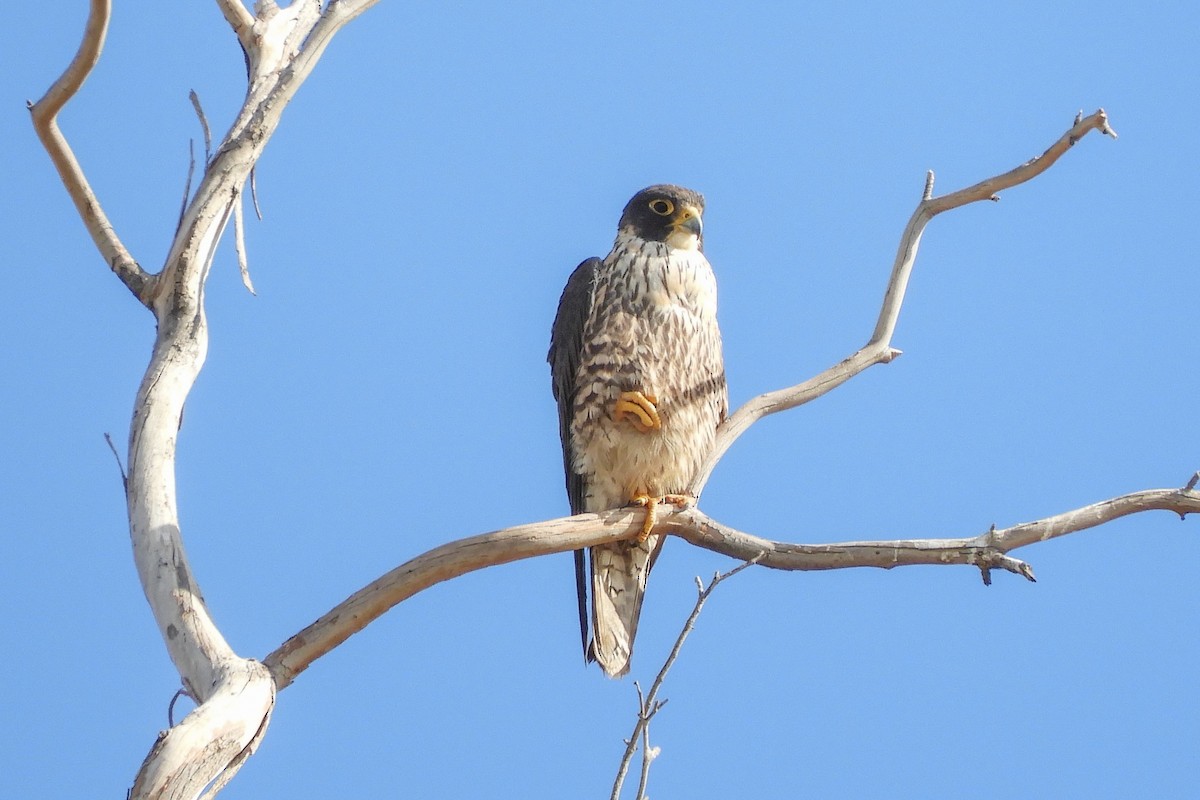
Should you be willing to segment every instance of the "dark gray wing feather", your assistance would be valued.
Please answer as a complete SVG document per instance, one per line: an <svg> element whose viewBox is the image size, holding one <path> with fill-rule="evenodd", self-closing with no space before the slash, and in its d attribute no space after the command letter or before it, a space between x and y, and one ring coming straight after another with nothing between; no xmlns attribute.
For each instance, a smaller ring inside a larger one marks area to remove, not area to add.
<svg viewBox="0 0 1200 800"><path fill-rule="evenodd" d="M583 331L591 307L595 274L602 261L597 258L592 258L583 262L573 271L561 295L551 334L551 342L547 359L551 367L552 391L557 403L567 493L572 514L582 513L586 491L585 479L574 471L570 429L577 386L577 376L582 349ZM574 554L580 627L585 659L588 655L589 623L585 553L578 549Z"/></svg>

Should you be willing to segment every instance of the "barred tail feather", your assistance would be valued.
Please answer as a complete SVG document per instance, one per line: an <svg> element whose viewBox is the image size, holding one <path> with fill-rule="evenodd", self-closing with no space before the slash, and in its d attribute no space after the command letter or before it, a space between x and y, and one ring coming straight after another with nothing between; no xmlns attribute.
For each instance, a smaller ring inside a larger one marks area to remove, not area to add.
<svg viewBox="0 0 1200 800"><path fill-rule="evenodd" d="M649 570L660 543L661 536L651 536L641 543L630 541L591 548L593 638L591 648L591 654L609 677L620 677L628 672Z"/></svg>

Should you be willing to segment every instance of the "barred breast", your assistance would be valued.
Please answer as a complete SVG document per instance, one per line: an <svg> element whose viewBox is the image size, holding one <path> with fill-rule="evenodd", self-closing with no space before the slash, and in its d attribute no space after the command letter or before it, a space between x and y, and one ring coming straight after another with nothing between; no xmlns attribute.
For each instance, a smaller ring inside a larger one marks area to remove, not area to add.
<svg viewBox="0 0 1200 800"><path fill-rule="evenodd" d="M636 239L616 245L597 273L593 308L586 323L579 375L589 377L579 391L572 431L577 444L575 470L588 477L587 510L596 511L622 506L639 494L659 495L682 492L694 476L713 441L715 429L727 410L727 394L716 311L716 283L710 264L700 251L672 250L663 244ZM662 423L660 430L645 432L611 418L611 409L620 391L637 390L655 398Z"/></svg>

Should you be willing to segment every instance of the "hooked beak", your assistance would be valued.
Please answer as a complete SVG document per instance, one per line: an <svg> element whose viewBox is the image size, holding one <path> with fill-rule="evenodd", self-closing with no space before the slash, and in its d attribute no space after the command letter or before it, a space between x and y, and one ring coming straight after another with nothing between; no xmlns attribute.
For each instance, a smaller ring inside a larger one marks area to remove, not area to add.
<svg viewBox="0 0 1200 800"><path fill-rule="evenodd" d="M667 239L667 243L675 249L698 250L703 228L701 215L698 209L688 204L679 209L672 225L672 230Z"/></svg>
<svg viewBox="0 0 1200 800"><path fill-rule="evenodd" d="M702 219L699 212L695 207L689 205L683 207L680 211L674 226L677 231L689 233L698 237L702 234Z"/></svg>

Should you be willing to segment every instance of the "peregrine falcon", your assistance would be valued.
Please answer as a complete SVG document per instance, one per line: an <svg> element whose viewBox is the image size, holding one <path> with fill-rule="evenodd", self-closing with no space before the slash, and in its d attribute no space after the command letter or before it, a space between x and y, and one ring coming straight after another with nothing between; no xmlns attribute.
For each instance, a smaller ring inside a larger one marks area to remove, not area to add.
<svg viewBox="0 0 1200 800"><path fill-rule="evenodd" d="M711 267L703 253L702 216L705 202L699 193L677 186L656 184L637 193L624 208L612 250L604 259L590 258L574 269L559 300L548 357L559 418L567 490L572 513L595 512L636 504L647 509L642 532L636 539L590 548L591 641L588 634L588 581L583 550L575 553L580 625L586 660L596 660L610 678L627 673L647 578L666 536L651 534L659 501L683 505L695 499L683 495L713 443L716 427L726 416L728 403L720 334L716 318L716 283Z"/></svg>

